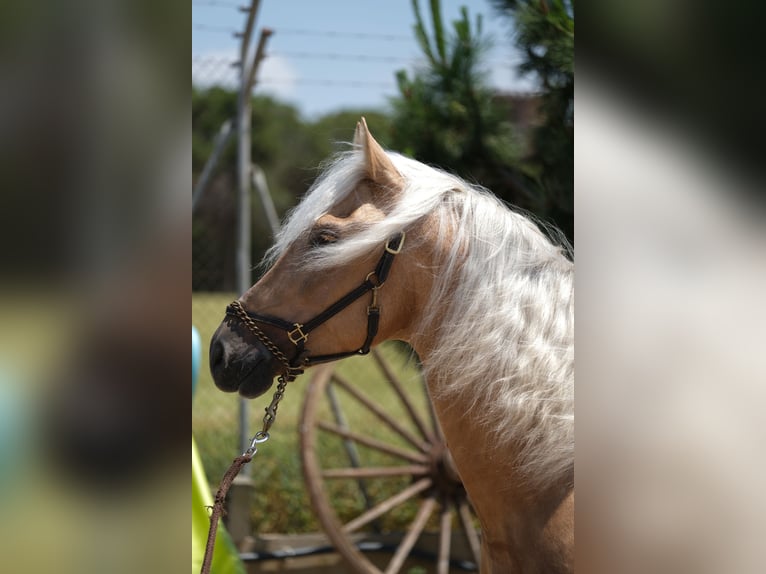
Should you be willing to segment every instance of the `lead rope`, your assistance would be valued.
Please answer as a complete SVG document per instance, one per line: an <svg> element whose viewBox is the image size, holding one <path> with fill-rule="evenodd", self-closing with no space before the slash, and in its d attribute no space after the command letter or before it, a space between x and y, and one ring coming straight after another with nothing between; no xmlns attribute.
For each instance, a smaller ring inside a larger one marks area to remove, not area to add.
<svg viewBox="0 0 766 574"><path fill-rule="evenodd" d="M235 458L223 477L216 493L210 517L210 523L206 546L200 574L209 574L212 562L216 536L219 521L223 514L223 507L227 493L234 479L245 464L249 463L258 451L258 445L266 442L269 438L269 431L276 419L276 415L279 403L283 397L287 383L291 379L281 375L278 379L278 384L270 405L265 409L266 413L263 419L263 428L254 435L248 449L239 456Z"/></svg>

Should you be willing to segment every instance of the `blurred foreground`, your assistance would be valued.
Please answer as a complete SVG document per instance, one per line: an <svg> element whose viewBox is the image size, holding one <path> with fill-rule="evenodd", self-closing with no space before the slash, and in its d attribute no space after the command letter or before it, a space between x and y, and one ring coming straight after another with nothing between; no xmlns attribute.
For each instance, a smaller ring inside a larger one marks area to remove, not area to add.
<svg viewBox="0 0 766 574"><path fill-rule="evenodd" d="M764 185L738 171L692 136L681 120L637 105L612 87L580 73L577 90L578 139L576 148L577 340L577 449L576 453L578 565L584 572L625 573L755 573L764 571L762 544L766 518L763 411L766 395L766 355L763 351L766 316L763 295L766 291L766 236L758 194Z"/></svg>
<svg viewBox="0 0 766 574"><path fill-rule="evenodd" d="M4 572L174 572L188 569L189 494L188 477L189 356L190 202L191 172L188 88L189 18L179 18L189 5L176 2L83 1L6 3L0 11L2 102L0 109L0 344L0 549Z"/></svg>

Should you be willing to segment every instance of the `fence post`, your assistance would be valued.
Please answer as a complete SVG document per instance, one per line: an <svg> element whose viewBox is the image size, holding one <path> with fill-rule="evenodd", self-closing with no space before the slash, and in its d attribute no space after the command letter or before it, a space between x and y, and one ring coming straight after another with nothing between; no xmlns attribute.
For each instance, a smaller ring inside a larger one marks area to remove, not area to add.
<svg viewBox="0 0 766 574"><path fill-rule="evenodd" d="M252 264L251 247L251 224L252 214L250 198L252 165L251 158L251 94L261 60L265 57L265 45L272 32L268 29L262 29L256 51L253 57L249 59L249 45L257 11L260 4L259 0L253 0L249 12L240 52L240 84L237 119L238 141L238 220L236 269L237 279L237 289L240 294L248 290L252 282L251 269ZM248 420L248 404L246 399L240 399L239 406L240 447L243 452L249 447L250 439Z"/></svg>
<svg viewBox="0 0 766 574"><path fill-rule="evenodd" d="M232 123L230 120L226 120L222 125L214 140L213 146L213 150L204 167L193 190L192 205L193 212L205 191L205 190L223 152L233 134Z"/></svg>
<svg viewBox="0 0 766 574"><path fill-rule="evenodd" d="M271 198L264 172L257 164L254 164L252 174L253 185L258 193L270 228L275 238L279 230L279 220L272 198Z"/></svg>

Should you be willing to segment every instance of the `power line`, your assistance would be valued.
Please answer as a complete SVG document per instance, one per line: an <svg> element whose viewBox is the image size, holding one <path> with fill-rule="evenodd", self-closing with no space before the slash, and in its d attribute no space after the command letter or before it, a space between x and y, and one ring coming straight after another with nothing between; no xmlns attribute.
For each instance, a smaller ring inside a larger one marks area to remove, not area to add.
<svg viewBox="0 0 766 574"><path fill-rule="evenodd" d="M396 42L411 42L413 37L405 35L386 34L367 32L350 32L327 30L315 30L305 29L283 28L274 28L275 33L279 35L297 35L319 37L351 38L365 40L376 40ZM235 33L238 31L233 28L192 22L193 29L210 32L231 33ZM215 4L222 6L235 7L235 4Z"/></svg>
<svg viewBox="0 0 766 574"><path fill-rule="evenodd" d="M304 52L298 51L276 51L269 55L287 57L299 59L315 59L334 60L357 61L372 61L396 63L397 62L409 62L416 59L412 57L384 56L364 54L336 53Z"/></svg>
<svg viewBox="0 0 766 574"><path fill-rule="evenodd" d="M396 84L392 82L381 82L357 80L339 80L316 78L292 78L264 77L257 82L262 85L271 84L290 84L329 87L377 88L382 89L392 89L396 87Z"/></svg>
<svg viewBox="0 0 766 574"><path fill-rule="evenodd" d="M408 57L400 56L388 56L369 54L308 52L302 51L275 51L268 54L272 56L300 59L335 60L344 61L364 61L394 63L411 63L423 58L422 56L412 56ZM490 65L510 66L517 63L509 60L489 60L484 63Z"/></svg>
<svg viewBox="0 0 766 574"><path fill-rule="evenodd" d="M327 30L314 30L308 29L286 28L279 27L275 29L276 34L293 35L298 35L320 37L327 37L350 38L368 40L373 40L410 42L413 40L412 36L405 35L365 32L351 32Z"/></svg>
<svg viewBox="0 0 766 574"><path fill-rule="evenodd" d="M221 26L217 26L192 22L192 29L205 32L220 33L224 33L232 35L238 31L234 29L227 27Z"/></svg>
<svg viewBox="0 0 766 574"><path fill-rule="evenodd" d="M192 6L218 7L227 8L240 8L242 5L236 2L225 2L221 0L192 0Z"/></svg>

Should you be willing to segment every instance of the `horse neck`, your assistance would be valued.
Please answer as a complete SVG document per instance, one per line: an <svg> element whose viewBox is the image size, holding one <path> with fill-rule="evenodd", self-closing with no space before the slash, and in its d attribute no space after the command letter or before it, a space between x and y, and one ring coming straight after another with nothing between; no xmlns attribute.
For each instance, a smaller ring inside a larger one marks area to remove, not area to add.
<svg viewBox="0 0 766 574"><path fill-rule="evenodd" d="M426 380L437 417L456 467L481 524L482 536L482 572L494 573L515 572L547 574L572 572L574 527L573 522L574 494L571 485L573 476L566 476L549 484L543 489L531 487L516 465L517 449L512 443L501 449L495 448L488 437L486 420L481 421L467 413L473 411L471 403L476 397L445 395L439 387L437 374L432 370L432 376ZM428 343L421 338L415 349L427 368L429 360Z"/></svg>
<svg viewBox="0 0 766 574"><path fill-rule="evenodd" d="M519 454L524 446L521 439L497 443L491 429L502 429L507 423L500 410L484 408L483 403L492 399L482 394L484 387L480 384L466 386L460 393L447 387L453 377L450 365L442 365L436 357L444 357L444 348L440 346L439 333L450 326L443 325L446 312L441 315L431 320L427 328L415 325L409 340L424 365L427 385L450 452L482 525L485 552L495 568L489 571L568 572L570 540L572 533L572 514L569 508L573 503L572 485L573 474L565 473L544 483L532 484L519 468ZM434 280L433 266L422 265L421 293L428 293ZM529 548L539 548L540 552L530 552ZM425 261L434 254L424 254ZM445 311L450 302L444 301ZM523 565L519 560L529 561Z"/></svg>

